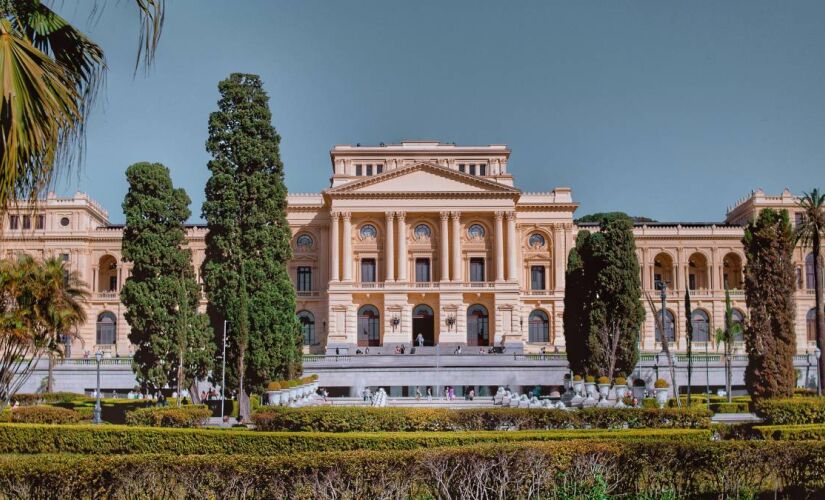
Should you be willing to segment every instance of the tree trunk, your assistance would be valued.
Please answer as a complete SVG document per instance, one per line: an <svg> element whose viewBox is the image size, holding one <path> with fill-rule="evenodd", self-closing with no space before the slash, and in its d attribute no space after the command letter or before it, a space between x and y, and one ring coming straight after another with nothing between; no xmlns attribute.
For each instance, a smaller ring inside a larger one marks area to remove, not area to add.
<svg viewBox="0 0 825 500"><path fill-rule="evenodd" d="M238 390L239 417L243 417L244 422L248 422L250 415L250 409L249 398L244 386L245 356L245 350L241 349L239 353L238 362L238 381L239 385Z"/></svg>
<svg viewBox="0 0 825 500"><path fill-rule="evenodd" d="M732 402L732 360L731 345L732 339L730 336L725 343L725 364L726 388L727 402L730 403Z"/></svg>
<svg viewBox="0 0 825 500"><path fill-rule="evenodd" d="M182 348L179 348L179 358L177 374L177 406L180 407L182 402L183 396L182 397L183 371L184 353Z"/></svg>
<svg viewBox="0 0 825 500"><path fill-rule="evenodd" d="M48 371L46 391L48 393L54 392L53 385L54 377L53 379L54 359L54 355L49 353L48 362Z"/></svg>
<svg viewBox="0 0 825 500"><path fill-rule="evenodd" d="M202 404L198 390L197 380L192 380L189 388L191 403L194 404Z"/></svg>
<svg viewBox="0 0 825 500"><path fill-rule="evenodd" d="M821 267L822 261L820 253L821 249L820 233L815 233L813 237L813 256L815 299L815 326L817 345L821 354L818 361L819 380L818 383L818 394L822 395L823 384L825 384L825 314L823 314L823 296L822 269Z"/></svg>

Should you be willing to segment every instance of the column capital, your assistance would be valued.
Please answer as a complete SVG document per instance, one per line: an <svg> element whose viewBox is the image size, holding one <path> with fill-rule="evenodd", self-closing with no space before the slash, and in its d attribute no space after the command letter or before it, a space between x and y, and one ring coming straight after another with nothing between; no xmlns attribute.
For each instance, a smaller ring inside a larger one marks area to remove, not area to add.
<svg viewBox="0 0 825 500"><path fill-rule="evenodd" d="M395 212L391 211L387 211L389 212L385 212L385 217L387 221L391 221L393 220L395 216Z"/></svg>
<svg viewBox="0 0 825 500"><path fill-rule="evenodd" d="M451 211L450 213L451 217L455 220L458 220L461 216L461 212L459 211Z"/></svg>
<svg viewBox="0 0 825 500"><path fill-rule="evenodd" d="M344 220L349 221L351 218L351 212L347 211L342 211L344 212L340 212L340 215Z"/></svg>
<svg viewBox="0 0 825 500"><path fill-rule="evenodd" d="M441 212L440 213L440 218L442 221L446 221L449 219L450 213L451 212L443 211Z"/></svg>
<svg viewBox="0 0 825 500"><path fill-rule="evenodd" d="M497 211L495 212L494 213L495 218L497 221L501 221L502 220L504 216L504 212L502 211Z"/></svg>
<svg viewBox="0 0 825 500"><path fill-rule="evenodd" d="M404 221L406 216L406 212L402 211L397 211L396 210L395 215L399 220L400 221Z"/></svg>
<svg viewBox="0 0 825 500"><path fill-rule="evenodd" d="M508 220L514 220L516 216L516 212L514 211L507 211L506 214L506 216Z"/></svg>

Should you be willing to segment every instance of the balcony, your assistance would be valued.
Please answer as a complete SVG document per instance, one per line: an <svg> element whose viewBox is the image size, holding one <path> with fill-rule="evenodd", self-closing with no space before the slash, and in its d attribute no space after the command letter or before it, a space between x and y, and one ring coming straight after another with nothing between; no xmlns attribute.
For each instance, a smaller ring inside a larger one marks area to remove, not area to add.
<svg viewBox="0 0 825 500"><path fill-rule="evenodd" d="M100 292L95 292L92 297L94 301L110 302L111 301L119 301L119 291L102 291Z"/></svg>
<svg viewBox="0 0 825 500"><path fill-rule="evenodd" d="M306 298L317 298L321 296L320 291L314 290L300 290L295 292L297 297Z"/></svg>

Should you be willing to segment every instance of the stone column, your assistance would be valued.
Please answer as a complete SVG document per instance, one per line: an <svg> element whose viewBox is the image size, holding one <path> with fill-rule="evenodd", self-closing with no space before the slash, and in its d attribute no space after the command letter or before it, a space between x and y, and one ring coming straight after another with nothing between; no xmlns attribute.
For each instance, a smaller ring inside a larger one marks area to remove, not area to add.
<svg viewBox="0 0 825 500"><path fill-rule="evenodd" d="M394 268L395 261L394 248L394 212L386 212L386 222L385 261L385 281L394 281L395 277Z"/></svg>
<svg viewBox="0 0 825 500"><path fill-rule="evenodd" d="M440 276L440 281L444 282L449 280L449 231L448 226L449 212L440 212L440 229L439 233L440 251L439 257L440 261L440 267L441 271Z"/></svg>
<svg viewBox="0 0 825 500"><path fill-rule="evenodd" d="M339 212L330 212L330 281L340 281L339 264Z"/></svg>
<svg viewBox="0 0 825 500"><path fill-rule="evenodd" d="M504 281L504 258L503 225L503 219L504 213L499 211L500 212L495 212L495 246L496 268L496 281L499 282Z"/></svg>
<svg viewBox="0 0 825 500"><path fill-rule="evenodd" d="M517 246L516 227L516 212L507 212L507 261L508 265L507 274L507 279L512 282L518 282L516 259Z"/></svg>
<svg viewBox="0 0 825 500"><path fill-rule="evenodd" d="M342 212L343 222L343 281L351 282L353 278L352 277L352 238L351 213L350 212Z"/></svg>
<svg viewBox="0 0 825 500"><path fill-rule="evenodd" d="M397 212L396 214L398 221L398 258L397 281L407 282L407 271L408 267L407 256L407 237L405 217L406 216L405 212Z"/></svg>
<svg viewBox="0 0 825 500"><path fill-rule="evenodd" d="M451 212L452 220L452 280L456 282L463 282L463 268L461 260L461 243L460 212Z"/></svg>

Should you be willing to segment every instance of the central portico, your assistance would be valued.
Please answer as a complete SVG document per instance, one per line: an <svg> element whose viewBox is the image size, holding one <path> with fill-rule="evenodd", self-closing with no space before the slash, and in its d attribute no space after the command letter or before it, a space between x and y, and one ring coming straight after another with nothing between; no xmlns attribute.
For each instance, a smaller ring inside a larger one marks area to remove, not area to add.
<svg viewBox="0 0 825 500"><path fill-rule="evenodd" d="M299 305L318 308L313 299L327 299L326 319L321 322L326 338L321 353L353 354L356 350L389 353L402 344L426 352L439 345L443 353L460 345L465 349L499 346L518 351L523 348L533 306L525 309L522 299L524 283L534 281L531 295L544 304L539 327L548 330L544 343L552 345L551 324L560 323L560 292L556 298L553 290L563 290L563 261L553 257L566 254L572 239L572 214L576 207L567 191L526 195L513 186L513 179L506 169L509 150L503 146L472 148L426 142L407 142L394 146L365 147L338 146L331 153L334 171L331 188L318 195L290 195L291 222L298 219L296 260ZM327 249L304 257L317 268L326 267L325 294L303 293L300 288L302 263L301 230L326 226L325 234L317 240ZM525 229L531 230L531 241L522 241ZM543 224L530 223L531 215Z"/></svg>

